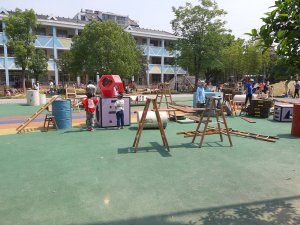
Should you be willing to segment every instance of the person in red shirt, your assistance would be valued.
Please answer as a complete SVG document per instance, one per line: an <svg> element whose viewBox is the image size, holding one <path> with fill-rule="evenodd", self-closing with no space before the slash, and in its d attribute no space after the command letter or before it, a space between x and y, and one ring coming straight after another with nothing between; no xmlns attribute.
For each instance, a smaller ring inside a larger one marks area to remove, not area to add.
<svg viewBox="0 0 300 225"><path fill-rule="evenodd" d="M87 98L82 101L83 106L84 106L86 113L86 122L87 130L90 131L94 131L94 114L96 107L97 102L98 104L98 100L94 98L92 98L92 94L91 93L87 93Z"/></svg>

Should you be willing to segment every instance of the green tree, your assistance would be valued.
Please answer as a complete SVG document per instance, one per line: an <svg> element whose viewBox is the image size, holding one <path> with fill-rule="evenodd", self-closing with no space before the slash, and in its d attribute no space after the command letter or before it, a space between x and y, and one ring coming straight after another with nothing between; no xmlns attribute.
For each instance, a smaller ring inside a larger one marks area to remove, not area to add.
<svg viewBox="0 0 300 225"><path fill-rule="evenodd" d="M25 72L29 65L33 53L35 40L36 40L36 35L31 31L34 31L36 27L37 23L37 18L35 13L33 9L23 11L17 8L13 14L9 14L6 18L3 19L6 24L4 29L6 34L8 38L8 46L12 48L14 52L15 56L15 64L20 67L21 67L22 71L21 78L22 79L24 92L26 91L25 84Z"/></svg>
<svg viewBox="0 0 300 225"><path fill-rule="evenodd" d="M300 38L299 40L300 32L300 16L299 12L300 0L276 0L274 6L272 6L272 11L266 13L266 17L262 19L264 23L259 30L253 29L250 35L261 40L265 47L269 48L273 45L275 45L277 54L281 57L285 57L290 64L295 65L300 69Z"/></svg>
<svg viewBox="0 0 300 225"><path fill-rule="evenodd" d="M74 58L73 63L73 67L77 73L81 73L82 71L87 75L95 75L97 71L101 74L118 74L123 78L127 78L139 73L141 66L141 61L142 53L137 47L134 39L131 34L126 32L118 25L114 22L110 21L103 22L93 21L84 27L84 29L80 35L75 37L71 49L72 54Z"/></svg>
<svg viewBox="0 0 300 225"><path fill-rule="evenodd" d="M181 66L188 69L189 73L195 74L195 83L197 84L200 74L205 74L209 70L219 69L221 65L219 58L224 43L224 39L222 35L228 31L224 28L225 22L219 18L227 13L223 10L218 8L218 4L210 0L200 0L198 5L194 6L190 3L186 3L185 7L172 8L175 15L175 19L171 21L172 27L176 35L182 36L180 37L175 46L180 52L177 62Z"/></svg>
<svg viewBox="0 0 300 225"><path fill-rule="evenodd" d="M40 49L37 49L33 55L32 55L29 66L28 67L30 71L31 71L33 76L36 80L37 81L42 77L46 75L47 75L48 67L48 59L46 55L44 50Z"/></svg>
<svg viewBox="0 0 300 225"><path fill-rule="evenodd" d="M71 51L65 51L56 61L58 68L62 76L62 79L63 87L66 80L66 77L68 82L70 81L71 77L72 74L76 74L72 71L74 71L73 56Z"/></svg>

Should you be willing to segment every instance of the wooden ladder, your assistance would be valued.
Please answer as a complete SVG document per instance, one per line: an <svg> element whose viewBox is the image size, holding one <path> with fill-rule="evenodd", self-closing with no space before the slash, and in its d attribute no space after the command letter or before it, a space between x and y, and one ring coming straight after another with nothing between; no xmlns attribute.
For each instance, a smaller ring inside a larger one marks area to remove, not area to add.
<svg viewBox="0 0 300 225"><path fill-rule="evenodd" d="M138 128L133 145L135 153L137 152L140 139L143 129L149 107L151 102L152 102L153 106L153 110L155 113L158 124L158 125L163 143L163 145L168 149L166 150L170 151L168 143L163 126L159 112L159 110L157 106L157 102L156 98L148 98L147 97L145 106L143 112L143 113L138 125Z"/></svg>
<svg viewBox="0 0 300 225"><path fill-rule="evenodd" d="M16 129L17 133L21 133L22 130L30 123L39 115L50 105L60 96L58 95L54 95L50 100L33 114L24 122L18 127Z"/></svg>
<svg viewBox="0 0 300 225"><path fill-rule="evenodd" d="M201 136L201 139L199 147L201 148L203 143L204 137L205 135L218 134L220 135L220 140L223 141L222 133L223 134L227 136L228 136L230 146L232 146L232 142L229 130L227 124L223 109L221 102L221 97L208 97L205 110L200 114L200 119L195 132L192 142L194 143L195 140L197 136ZM215 113L215 115L217 126L215 129L210 129L212 128L207 125L211 122L210 120L213 110ZM199 132L199 128L203 122L205 126L202 132ZM208 118L204 121L203 119L206 112L208 114L207 117ZM222 129L220 124L223 124L225 127L225 133ZM219 112L221 114L223 121L219 120ZM218 105L220 108L219 110L217 107Z"/></svg>
<svg viewBox="0 0 300 225"><path fill-rule="evenodd" d="M156 101L159 109L160 107L161 109L161 104L164 103L166 104L167 109L169 109L171 104L172 106L174 103L172 97L170 88L168 83L161 83L163 84L159 84L159 89L161 90L157 93L156 97ZM173 115L175 121L177 121L176 112L174 111L172 111ZM171 111L168 111L168 117L170 120L171 116ZM165 98L165 101L163 101L163 98Z"/></svg>
<svg viewBox="0 0 300 225"><path fill-rule="evenodd" d="M71 101L71 106L73 110L76 109L77 109L79 113L80 112L80 108L79 106L80 102L77 98L77 94L76 89L75 87L68 87L68 85L65 86L66 93L65 97L66 99L70 99Z"/></svg>

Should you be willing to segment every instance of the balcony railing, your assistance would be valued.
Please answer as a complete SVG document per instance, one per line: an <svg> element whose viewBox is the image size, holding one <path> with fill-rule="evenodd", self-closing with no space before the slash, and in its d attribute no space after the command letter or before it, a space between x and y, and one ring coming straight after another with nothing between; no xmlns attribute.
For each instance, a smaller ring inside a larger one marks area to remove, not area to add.
<svg viewBox="0 0 300 225"><path fill-rule="evenodd" d="M163 72L165 74L175 74L175 70L177 73L178 74L186 74L186 71L180 67L179 66L171 65L166 65L162 66L161 64L149 64L149 68L148 66L149 72L151 74L161 74Z"/></svg>
<svg viewBox="0 0 300 225"><path fill-rule="evenodd" d="M20 68L15 65L15 58L13 57L8 57L7 60L7 66L9 70L21 70L21 68ZM49 59L48 62L48 71L54 71L54 61L53 59ZM4 57L0 57L0 69L5 69L5 61Z"/></svg>

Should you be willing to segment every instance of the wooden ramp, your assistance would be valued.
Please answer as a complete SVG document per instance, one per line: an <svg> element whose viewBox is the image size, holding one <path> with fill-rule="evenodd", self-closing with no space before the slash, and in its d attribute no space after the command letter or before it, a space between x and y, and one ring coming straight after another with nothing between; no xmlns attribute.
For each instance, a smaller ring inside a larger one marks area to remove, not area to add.
<svg viewBox="0 0 300 225"><path fill-rule="evenodd" d="M50 100L49 102L48 102L44 105L32 115L24 122L17 128L16 129L17 133L21 133L22 130L28 125L39 115L50 105L60 96L58 95L54 95Z"/></svg>

